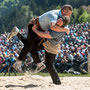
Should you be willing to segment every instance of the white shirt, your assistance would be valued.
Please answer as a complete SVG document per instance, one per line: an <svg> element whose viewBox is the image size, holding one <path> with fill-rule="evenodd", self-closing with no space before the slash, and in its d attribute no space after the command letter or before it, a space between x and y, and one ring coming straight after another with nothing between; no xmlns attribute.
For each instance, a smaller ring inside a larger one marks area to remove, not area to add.
<svg viewBox="0 0 90 90"><path fill-rule="evenodd" d="M53 10L49 11L45 13L40 16L39 17L39 21L40 25L43 30L48 30L50 26L51 21L52 22L56 22L58 19L58 18L62 16L61 11L62 10Z"/></svg>

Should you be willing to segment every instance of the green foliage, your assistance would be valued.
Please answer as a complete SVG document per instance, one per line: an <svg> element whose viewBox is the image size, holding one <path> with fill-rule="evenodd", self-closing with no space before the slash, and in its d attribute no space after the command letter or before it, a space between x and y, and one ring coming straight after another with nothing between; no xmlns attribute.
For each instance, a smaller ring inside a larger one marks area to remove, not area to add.
<svg viewBox="0 0 90 90"><path fill-rule="evenodd" d="M90 22L90 14L86 13L88 12L86 11L85 10L79 18L79 22Z"/></svg>
<svg viewBox="0 0 90 90"><path fill-rule="evenodd" d="M74 8L73 12L74 18L71 17L71 23L77 23L78 21L79 14L78 9Z"/></svg>
<svg viewBox="0 0 90 90"><path fill-rule="evenodd" d="M0 0L0 33L2 33L5 31L9 33L13 26L16 26L20 28L23 28L27 26L28 21L34 17L38 16L42 14L47 11L54 9L59 9L65 4L71 4L74 8L73 15L74 13L74 18L75 19L71 18L71 23L78 23L79 20L79 22L86 21L84 22L89 21L90 23L90 14L86 13L85 13L83 8L79 8L83 5L90 5L89 0ZM83 15L82 16L83 12L88 15L87 17ZM88 9L87 9L88 11L90 10ZM86 8L88 7L83 7ZM77 9L78 8L80 9ZM83 18L84 17L86 18Z"/></svg>
<svg viewBox="0 0 90 90"><path fill-rule="evenodd" d="M66 0L66 3L70 4L74 7L78 8L83 5L90 5L90 3L87 2L90 0Z"/></svg>
<svg viewBox="0 0 90 90"><path fill-rule="evenodd" d="M69 73L58 73L59 77L90 77L90 74L83 74L77 75ZM44 77L49 76L51 75L48 73L47 73L40 72L36 74L42 76ZM24 76L26 74L24 73L16 73L17 76ZM4 75L4 73L0 73L0 77ZM14 73L11 73L11 76L15 76ZM6 76L9 76L7 72ZM27 74L30 75L30 73Z"/></svg>
<svg viewBox="0 0 90 90"><path fill-rule="evenodd" d="M90 14L88 14L88 16L86 20L86 22L89 22L90 24Z"/></svg>
<svg viewBox="0 0 90 90"><path fill-rule="evenodd" d="M77 75L69 73L58 73L59 77L90 77L90 74L81 74ZM44 76L45 77L46 76L50 76L50 74L48 73L44 73L41 72L37 73L37 75Z"/></svg>
<svg viewBox="0 0 90 90"><path fill-rule="evenodd" d="M61 9L60 5L59 5L55 8L57 9Z"/></svg>

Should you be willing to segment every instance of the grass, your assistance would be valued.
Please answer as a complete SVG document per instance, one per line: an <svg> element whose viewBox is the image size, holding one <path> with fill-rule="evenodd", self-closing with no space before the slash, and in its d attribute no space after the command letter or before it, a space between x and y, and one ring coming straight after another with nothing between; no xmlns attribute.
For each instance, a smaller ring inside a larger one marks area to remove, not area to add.
<svg viewBox="0 0 90 90"><path fill-rule="evenodd" d="M83 74L77 75L69 73L59 73L57 74L61 77L90 77L90 74ZM36 75L45 76L49 76L49 73L39 73Z"/></svg>
<svg viewBox="0 0 90 90"><path fill-rule="evenodd" d="M90 77L90 74L83 74L77 75L69 73L59 73L57 74L61 77ZM44 76L50 76L50 74L48 73L44 73L40 72L40 73L35 74L38 75L46 77ZM24 76L24 73L17 73L16 76ZM4 73L0 73L0 76L4 76ZM15 76L12 72L11 75L11 76ZM6 76L9 76L7 72Z"/></svg>

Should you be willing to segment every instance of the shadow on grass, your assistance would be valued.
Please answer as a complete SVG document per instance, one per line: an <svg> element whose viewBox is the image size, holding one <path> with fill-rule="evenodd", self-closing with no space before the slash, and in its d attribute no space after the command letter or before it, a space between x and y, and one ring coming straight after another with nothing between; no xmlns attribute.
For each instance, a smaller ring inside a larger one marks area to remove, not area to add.
<svg viewBox="0 0 90 90"><path fill-rule="evenodd" d="M30 84L28 85L23 85L25 86L21 85L8 85L4 86L7 88L14 87L21 87L26 89L27 88L40 87L38 85Z"/></svg>

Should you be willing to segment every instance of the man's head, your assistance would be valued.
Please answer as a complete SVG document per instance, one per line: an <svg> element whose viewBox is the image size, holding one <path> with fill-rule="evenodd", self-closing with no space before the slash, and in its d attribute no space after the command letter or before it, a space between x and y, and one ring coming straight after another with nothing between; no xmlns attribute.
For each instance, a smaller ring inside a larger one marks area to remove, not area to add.
<svg viewBox="0 0 90 90"><path fill-rule="evenodd" d="M66 16L62 16L61 19L60 17L56 23L58 26L64 26L70 23L70 17Z"/></svg>
<svg viewBox="0 0 90 90"><path fill-rule="evenodd" d="M70 17L72 13L73 9L71 5L67 4L65 5L61 8L62 17L63 16L69 16Z"/></svg>

